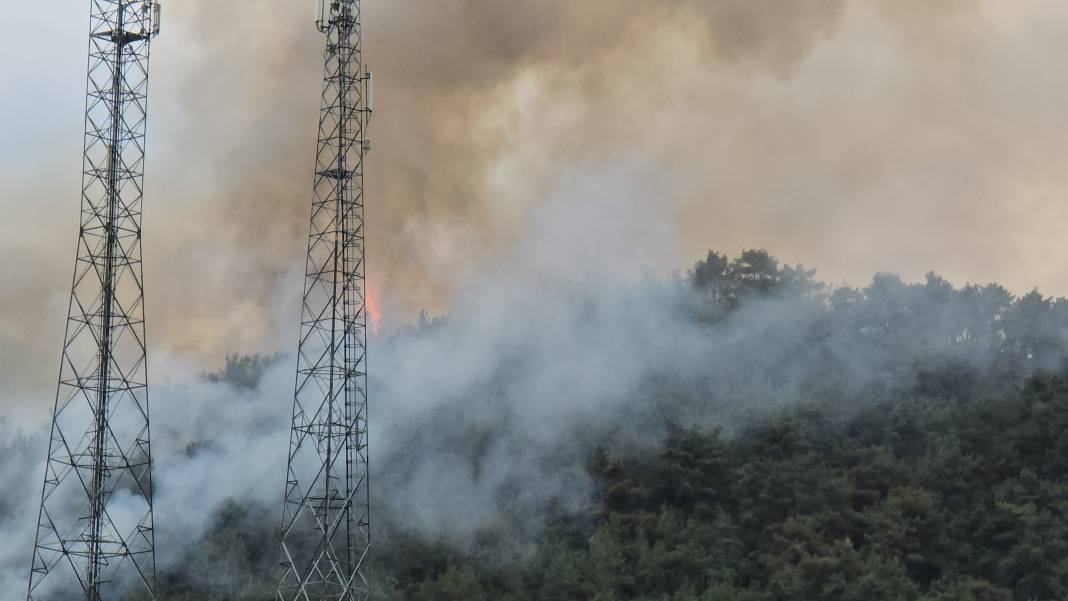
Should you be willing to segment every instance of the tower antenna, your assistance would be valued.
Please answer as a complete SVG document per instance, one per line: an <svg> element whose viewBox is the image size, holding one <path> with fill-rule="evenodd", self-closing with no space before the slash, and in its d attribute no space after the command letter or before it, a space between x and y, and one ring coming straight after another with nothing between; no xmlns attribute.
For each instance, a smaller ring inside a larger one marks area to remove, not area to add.
<svg viewBox="0 0 1068 601"><path fill-rule="evenodd" d="M363 601L371 595L364 565L370 549L367 434L367 316L365 279L364 162L369 146L365 133L371 113L371 77L362 60L360 0L316 0L316 27L325 35L325 65L308 248L281 539L283 573L276 592L279 601Z"/></svg>
<svg viewBox="0 0 1068 601"><path fill-rule="evenodd" d="M160 3L154 0L91 0L90 31L80 225L75 269L27 596L29 601L82 597L88 601L119 600L134 592L147 599L155 600L156 580L149 412L148 403L142 260L142 208L150 44L160 27Z"/></svg>

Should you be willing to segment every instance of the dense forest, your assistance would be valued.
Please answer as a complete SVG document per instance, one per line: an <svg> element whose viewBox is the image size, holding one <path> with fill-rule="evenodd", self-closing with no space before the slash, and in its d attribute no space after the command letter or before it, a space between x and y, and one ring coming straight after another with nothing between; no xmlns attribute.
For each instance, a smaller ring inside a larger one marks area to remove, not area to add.
<svg viewBox="0 0 1068 601"><path fill-rule="evenodd" d="M564 486L534 495L546 480L530 477L531 469L494 487L494 508L461 533L415 523L404 511L406 472L429 458L456 463L475 482L486 477L500 438L529 425L472 416L473 400L442 405L430 415L409 421L376 460L374 553L370 570L379 599L401 601L615 600L680 601L874 601L878 600L1047 601L1068 599L1068 303L1033 293L1017 298L998 285L955 287L933 273L921 284L905 284L896 276L880 274L864 289L824 286L809 269L783 266L763 251L747 251L734 260L712 252L686 275L655 284L662 306L708 347L670 339L649 349L676 348L675 362L702 366L684 370L656 369L596 419L582 413L553 444L535 454L538 474L559 474ZM277 562L276 508L236 497L213 515L213 528L161 574L164 601L271 599ZM232 359L226 370L209 378L237 387L253 387L265 360ZM522 361L512 360L507 370L487 378L490 398L508 398L510 374L522 374ZM451 318L423 322L391 337L416 340L448 327ZM526 447L546 438L521 439Z"/></svg>

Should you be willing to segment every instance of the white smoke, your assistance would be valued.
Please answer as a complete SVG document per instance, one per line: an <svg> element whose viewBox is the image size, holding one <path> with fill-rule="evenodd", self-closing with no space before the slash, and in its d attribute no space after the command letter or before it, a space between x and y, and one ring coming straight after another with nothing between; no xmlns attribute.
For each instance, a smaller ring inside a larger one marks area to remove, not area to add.
<svg viewBox="0 0 1068 601"><path fill-rule="evenodd" d="M870 324L851 321L847 310L828 322L828 303L846 303L855 290L835 296L752 299L715 326L698 322L692 313L693 293L678 274L654 274L646 267L649 258L680 264L672 213L660 202L648 171L634 164L626 169L600 169L569 177L536 209L522 215L523 233L507 251L457 273L461 283L447 319L372 339L370 359L371 468L375 513L422 533L462 544L476 531L504 515L534 515L529 510L557 500L574 507L587 501L592 490L582 460L601 441L649 445L659 438L666 418L730 427L738 417L806 399L811 381L834 378L834 387L861 399L873 397L863 392L911 385L911 366L937 358L984 362L983 348L955 345L954 319L967 313L963 301L937 280L925 287L900 287L903 300L890 308L907 308L912 319L929 319L922 336L908 337L892 331L873 339ZM215 511L230 499L281 511L294 376L292 360L276 361L253 386L196 377L185 359L156 355L151 393L155 463L157 541L161 568L172 569L210 527ZM38 432L23 438L9 434L0 471L0 536L0 591L18 591L25 587L47 438ZM299 314L291 290L279 290L270 312ZM898 318L892 315L873 323L884 330ZM514 527L527 532L540 524L520 524Z"/></svg>
<svg viewBox="0 0 1068 601"><path fill-rule="evenodd" d="M673 236L669 220L639 183L645 179L614 170L571 178L545 206L527 216L529 227L510 252L468 272L452 319L421 332L403 332L371 342L372 468L391 498L377 497L395 512L408 514L412 526L462 537L498 512L501 491L508 483L522 481L531 503L562 495L576 498L587 493L581 473L547 473L544 459L575 419L593 419L627 396L647 372L661 367L670 356L648 344L666 332L674 350L684 351L678 325L659 308L656 287L643 288L643 258L670 256ZM281 508L294 377L291 359L273 363L253 389L195 376L191 362L182 357L154 355L150 397L153 431L156 532L160 568L172 567L206 531L215 510L229 499ZM0 551L0 591L25 587L47 438L39 431L8 445L0 473L6 500L0 526L7 542ZM476 474L467 459L447 450L460 437L478 427L498 432ZM463 407L464 423L444 424L413 440L411 427L450 407ZM281 291L274 297L291 303L295 295ZM404 460L400 470L387 463L390 457ZM633 326L620 330L617 324L628 321Z"/></svg>

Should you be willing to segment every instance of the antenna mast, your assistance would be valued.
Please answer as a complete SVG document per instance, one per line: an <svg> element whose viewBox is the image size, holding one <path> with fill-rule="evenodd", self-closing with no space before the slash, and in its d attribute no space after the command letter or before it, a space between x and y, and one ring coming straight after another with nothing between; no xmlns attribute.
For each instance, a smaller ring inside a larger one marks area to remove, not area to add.
<svg viewBox="0 0 1068 601"><path fill-rule="evenodd" d="M156 579L142 266L142 208L150 42L159 32L160 4L153 0L92 0L79 242L27 597L28 601L83 598L89 601L120 600L135 592L142 598L155 600Z"/></svg>
<svg viewBox="0 0 1068 601"><path fill-rule="evenodd" d="M276 592L278 601L363 601L371 595L364 565L370 547L367 436L367 320L365 292L364 161L369 148L365 133L371 112L371 76L363 64L360 0L316 0L316 26L325 35L325 66L308 249L281 539L283 573Z"/></svg>

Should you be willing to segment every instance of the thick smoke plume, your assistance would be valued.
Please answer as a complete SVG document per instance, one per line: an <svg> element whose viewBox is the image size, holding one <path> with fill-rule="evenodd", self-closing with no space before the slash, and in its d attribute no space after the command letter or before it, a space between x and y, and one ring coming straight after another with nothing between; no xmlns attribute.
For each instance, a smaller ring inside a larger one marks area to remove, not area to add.
<svg viewBox="0 0 1068 601"><path fill-rule="evenodd" d="M987 367L998 362L988 345L968 346L978 333L928 327L915 339L890 329L895 345L871 346L865 337L895 321L822 321L831 296L760 299L708 330L692 321L692 289L669 273L712 247L764 246L827 270L828 280L861 282L874 270L903 271L911 281L933 267L959 281L999 279L1015 290L1064 287L1065 263L1048 255L1063 220L1065 80L1049 57L1063 52L1066 7L1051 0L1030 3L831 0L788 4L714 0L540 2L451 0L430 3L366 2L367 55L378 85L368 199L371 278L382 294L388 322L373 351L374 470L381 472L377 506L405 515L413 527L461 540L511 498L538 505L555 496L580 504L587 489L583 473L554 469L582 451L578 427L613 431L636 444L656 440L661 408L650 381L678 382L671 395L715 401L693 406L680 418L730 426L738 416L820 395L806 386L808 375L831 364L852 389L885 392L915 383L915 365L933 359ZM255 384L198 380L194 375L229 352L294 350L322 44L304 4L277 0L170 1L164 38L155 47L146 227L146 255L162 561L171 566L208 525L212 510L229 498L260 502L271 512L279 505L292 377L292 362L274 363ZM44 456L39 426L48 410L69 280L78 189L77 164L84 61L81 18L59 26L40 17L2 42L57 26L77 42L60 48L70 58L47 100L18 96L27 123L50 122L18 138L19 155L2 192L14 234L4 237L0 324L0 405L13 414L2 467L0 590L22 589ZM933 284L902 289L883 277L872 288L901 294L908 313L940 324L996 296L962 295ZM423 307L450 318L414 331L394 332ZM833 297L841 317L859 293L846 289ZM1057 366L1060 354L1027 350L1047 368ZM41 105L67 117L40 120Z"/></svg>
<svg viewBox="0 0 1068 601"><path fill-rule="evenodd" d="M641 172L646 199L678 227L677 252L656 258L662 272L681 267L713 240L718 247L768 246L789 260L821 265L828 280L861 283L874 270L896 271L914 279L933 268L959 281L993 278L1020 292L1036 285L1060 293L1065 271L1040 240L1057 239L1064 158L1060 114L1066 94L1056 67L1043 58L1060 53L1063 5L1049 1L1026 4L833 0L777 5L732 0L648 2L448 2L365 2L366 55L378 85L369 176L370 275L383 300L388 330L416 316L421 308L444 313L473 278L510 247L554 190L573 173ZM307 225L321 52L308 7L301 2L184 0L167 5L165 29L154 50L145 263L153 347L211 366L236 349L287 350L294 339L294 305ZM18 405L22 421L45 419L35 402L48 396L62 324L41 315L61 315L67 299L75 225L84 43L83 18L45 19L36 11L10 42L55 30L54 69L32 75L43 97L5 97L19 121L18 156L5 163L5 199L13 234L4 237L3 362L5 405ZM31 77L13 60L11 78Z"/></svg>
<svg viewBox="0 0 1068 601"><path fill-rule="evenodd" d="M619 166L640 161L651 174L658 157L641 158L648 136L633 120L663 102L662 91L681 75L656 64L683 52L748 70L784 75L841 22L845 6L841 0L819 1L781 11L732 2L607 3L462 1L425 4L365 3L367 64L378 74L378 106L371 132L375 149L368 179L369 221L380 235L368 236L376 283L388 287L387 302L403 313L447 306L467 271L480 269L489 252L507 248L556 182L561 171ZM179 153L160 160L185 165L181 172L158 173L176 184L195 172L205 180L186 193L186 201L223 224L224 240L209 240L201 252L223 257L206 277L254 283L247 298L268 293L290 272L306 229L310 156L313 152L321 41L299 3L271 4L241 0L223 5L194 3L174 10L170 25L192 50L162 55L157 71L185 74L161 83L161 137L177 135ZM200 222L181 226L181 235L166 234L171 243L196 248L189 241L221 232ZM663 211L674 210L669 188L661 199ZM220 314L209 323L245 322ZM186 153L200 144L214 148L212 153ZM188 263L202 281L204 262ZM581 122L583 135L572 133Z"/></svg>
<svg viewBox="0 0 1068 601"><path fill-rule="evenodd" d="M551 196L545 218L537 218L493 269L472 280L449 316L392 332L374 341L372 393L374 501L378 521L456 546L472 545L478 531L505 518L516 542L511 557L545 524L525 518L552 504L578 508L589 502L592 486L582 465L596 444L612 444L620 452L656 445L670 422L736 429L763 413L807 400L833 404L847 411L923 385L924 371L947 366L976 381L986 376L1010 388L1035 369L1062 369L1065 356L1066 306L1035 294L1016 300L999 286L955 288L932 274L925 283L907 286L894 276L878 275L865 290L826 288L801 267L781 267L764 254L751 252L733 263L712 254L687 274L663 275L639 267L677 235L641 198L579 180ZM156 386L153 391L160 560L166 572L186 571L194 547L215 521L216 512L232 499L273 517L280 505L293 374L292 360L233 361L224 373ZM1 531L7 539L0 562L4 590L18 590L25 578L25 558L31 540L43 437L13 438L4 449ZM240 586L213 571L197 576L220 578L224 586ZM626 211L605 211L605 203L626 204Z"/></svg>

